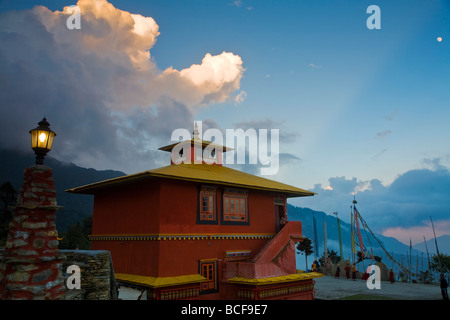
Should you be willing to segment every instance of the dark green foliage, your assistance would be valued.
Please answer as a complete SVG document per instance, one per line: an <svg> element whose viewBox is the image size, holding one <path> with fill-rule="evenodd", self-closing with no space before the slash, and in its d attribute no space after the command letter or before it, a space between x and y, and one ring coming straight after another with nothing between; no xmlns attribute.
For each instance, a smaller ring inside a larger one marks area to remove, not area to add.
<svg viewBox="0 0 450 320"><path fill-rule="evenodd" d="M305 259L306 265L308 265L307 260L307 256L311 255L313 252L312 242L310 238L305 237L297 244L296 248L300 251L296 254L300 254L305 255Z"/></svg>
<svg viewBox="0 0 450 320"><path fill-rule="evenodd" d="M87 236L91 233L92 225L92 217L86 217L81 224L79 223L72 225L68 227L68 231L58 235L63 239L59 241L59 249L68 249L72 250L76 249L85 250L90 250L90 243Z"/></svg>
<svg viewBox="0 0 450 320"><path fill-rule="evenodd" d="M16 191L10 182L4 182L0 187L0 246L4 246L6 242L8 233L9 225L12 219L12 211L13 211L12 207L16 202L17 193Z"/></svg>

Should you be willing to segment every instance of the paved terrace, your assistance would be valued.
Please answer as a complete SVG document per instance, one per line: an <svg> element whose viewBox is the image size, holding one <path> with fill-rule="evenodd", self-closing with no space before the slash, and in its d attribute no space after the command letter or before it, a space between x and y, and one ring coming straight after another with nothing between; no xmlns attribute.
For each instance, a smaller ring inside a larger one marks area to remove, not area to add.
<svg viewBox="0 0 450 320"><path fill-rule="evenodd" d="M438 285L421 284L397 282L392 284L388 281L381 281L381 289L368 289L365 281L358 279L354 281L345 279L345 276L337 279L332 276L324 276L315 279L316 283L315 282L316 299L327 300L333 300L347 298L354 296L355 299L386 299L409 300L442 300L441 292Z"/></svg>
<svg viewBox="0 0 450 320"><path fill-rule="evenodd" d="M381 289L375 289L371 290L366 287L366 282L360 279L353 281L345 278L336 279L331 276L324 276L319 278L315 278L315 282L316 299L325 300L333 300L350 298L359 299L386 299L409 300L442 300L440 289L438 285L416 284L397 282L393 284L387 281L381 281ZM139 290L123 286L120 287L119 299L128 300L136 300L140 294Z"/></svg>

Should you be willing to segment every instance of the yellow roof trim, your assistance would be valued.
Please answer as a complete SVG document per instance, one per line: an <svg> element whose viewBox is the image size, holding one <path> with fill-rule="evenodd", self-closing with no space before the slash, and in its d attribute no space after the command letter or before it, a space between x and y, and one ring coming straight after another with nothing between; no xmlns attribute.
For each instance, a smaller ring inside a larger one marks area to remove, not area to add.
<svg viewBox="0 0 450 320"><path fill-rule="evenodd" d="M138 173L115 178L70 189L65 191L72 193L77 193L92 194L100 188L111 186L121 183L136 181L145 178L156 177L174 179L204 183L218 184L227 186L278 192L284 193L289 197L312 196L316 193L279 182L240 171L223 166L218 165L198 164L180 164L178 165L171 165Z"/></svg>
<svg viewBox="0 0 450 320"><path fill-rule="evenodd" d="M264 285L289 282L304 280L307 280L315 278L322 277L323 274L315 272L310 273L299 273L282 276L271 277L261 278L255 278L235 277L228 279L227 282L232 283L238 284L257 285Z"/></svg>
<svg viewBox="0 0 450 320"><path fill-rule="evenodd" d="M154 288L171 286L182 285L186 284L203 282L207 280L207 279L199 274L186 275L169 277L158 277L135 275L131 274L115 273L115 277L118 281L136 285L144 286Z"/></svg>
<svg viewBox="0 0 450 320"><path fill-rule="evenodd" d="M250 237L255 236L275 236L277 233L130 233L128 234L124 233L119 234L90 234L89 236L95 237L97 236L110 237L131 236L129 237L146 236L169 237L169 236L190 237L207 237L230 236ZM241 251L240 249L236 251Z"/></svg>

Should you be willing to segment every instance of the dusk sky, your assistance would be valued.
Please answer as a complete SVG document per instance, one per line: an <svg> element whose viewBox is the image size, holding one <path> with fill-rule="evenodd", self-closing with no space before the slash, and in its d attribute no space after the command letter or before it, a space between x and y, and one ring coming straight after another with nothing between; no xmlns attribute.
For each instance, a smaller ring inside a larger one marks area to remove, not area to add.
<svg viewBox="0 0 450 320"><path fill-rule="evenodd" d="M168 154L156 149L171 142L171 132L179 127L192 131L194 120L202 120L203 128L232 129L280 129L280 168L276 175L266 177L319 193L315 197L291 199L289 203L330 213L337 211L342 219L348 222L351 202L356 194L359 211L374 230L409 244L409 239L416 243L432 236L429 216L433 217L437 236L450 233L450 1L424 0L373 0L310 1L290 0L190 1L174 0L142 1L132 0L0 1L0 123L3 133L0 137L0 148L30 149L28 133L45 115L57 135L51 157L87 168L119 170L129 174L169 164ZM366 22L374 14L365 12L370 5L378 5L380 29L368 29ZM66 24L72 13L71 4L80 7L80 29L69 29ZM240 169L259 175L259 165L245 164Z"/></svg>

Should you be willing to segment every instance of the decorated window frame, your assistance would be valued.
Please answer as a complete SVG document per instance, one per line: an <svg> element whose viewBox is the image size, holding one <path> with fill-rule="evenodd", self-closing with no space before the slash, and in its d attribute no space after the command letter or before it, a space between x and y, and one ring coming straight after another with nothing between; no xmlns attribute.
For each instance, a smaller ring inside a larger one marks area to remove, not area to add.
<svg viewBox="0 0 450 320"><path fill-rule="evenodd" d="M201 186L199 192L198 198L197 221L198 224L217 224L217 200L216 198L217 188L212 186Z"/></svg>
<svg viewBox="0 0 450 320"><path fill-rule="evenodd" d="M223 193L222 200L222 208L221 223L225 225L249 225L250 221L249 221L248 198L248 191L246 190L230 188L225 188Z"/></svg>
<svg viewBox="0 0 450 320"><path fill-rule="evenodd" d="M199 274L205 277L206 281L202 282L200 285L200 294L206 294L218 292L219 288L218 287L218 258L212 259L203 259L198 261Z"/></svg>

